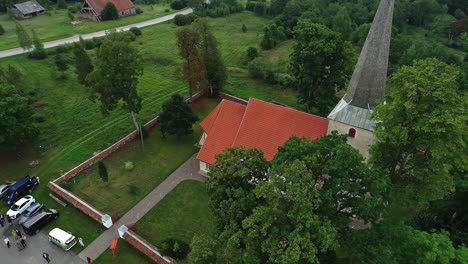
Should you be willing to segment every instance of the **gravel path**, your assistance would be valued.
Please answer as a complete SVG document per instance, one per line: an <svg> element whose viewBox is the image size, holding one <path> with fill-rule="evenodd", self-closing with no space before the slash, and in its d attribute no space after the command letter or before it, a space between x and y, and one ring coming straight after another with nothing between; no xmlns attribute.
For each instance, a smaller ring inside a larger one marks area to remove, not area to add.
<svg viewBox="0 0 468 264"><path fill-rule="evenodd" d="M100 37L104 36L108 30L105 30L92 33L79 35L75 35L71 37L53 41L43 43L45 48L49 48L59 46L65 44L77 42L80 40L80 36L84 39L90 39L96 37ZM157 24L171 20L178 14L189 14L193 12L193 9L188 9L172 14L158 18L146 21L125 26L116 28L117 31L124 31L128 30L132 27L137 27L139 28ZM26 53L26 51L21 48L16 48L7 50L0 51L0 58Z"/></svg>
<svg viewBox="0 0 468 264"><path fill-rule="evenodd" d="M114 238L119 238L118 232L118 228L123 225L136 223L140 219L160 201L181 182L185 180L194 180L203 181L204 177L198 173L199 169L199 162L196 158L196 153L150 193L122 217L110 228L103 233L83 250L78 256L85 261L87 256L93 259L97 259L104 251L108 249L111 243Z"/></svg>

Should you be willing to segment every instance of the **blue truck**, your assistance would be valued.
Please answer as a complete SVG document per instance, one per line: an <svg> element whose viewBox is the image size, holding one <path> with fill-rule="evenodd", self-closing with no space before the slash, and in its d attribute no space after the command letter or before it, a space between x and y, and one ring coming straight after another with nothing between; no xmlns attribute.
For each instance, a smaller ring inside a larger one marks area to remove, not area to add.
<svg viewBox="0 0 468 264"><path fill-rule="evenodd" d="M5 194L3 196L3 202L7 205L11 205L13 204L21 198L28 194L30 194L33 190L39 183L39 178L37 177L30 177L29 175L25 177L20 179L15 183L9 187Z"/></svg>

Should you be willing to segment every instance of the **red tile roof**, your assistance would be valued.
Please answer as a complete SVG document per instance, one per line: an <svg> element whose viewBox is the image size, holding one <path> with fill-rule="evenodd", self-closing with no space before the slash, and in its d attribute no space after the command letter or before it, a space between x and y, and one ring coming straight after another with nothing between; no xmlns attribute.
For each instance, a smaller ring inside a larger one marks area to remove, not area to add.
<svg viewBox="0 0 468 264"><path fill-rule="evenodd" d="M246 106L226 100L223 100L201 123L203 130L209 135L203 145L197 157L197 158L210 164L214 164L215 160L214 156L223 151L226 147L231 146L234 140L245 112Z"/></svg>
<svg viewBox="0 0 468 264"><path fill-rule="evenodd" d="M255 99L250 99L246 108L242 105L225 100L201 123L202 127L208 136L198 155L199 160L212 164L215 162L214 155L219 153L227 147L236 146L244 146L247 148L257 148L263 151L267 160L272 160L277 151L278 147L282 145L293 135L301 137L304 136L313 139L319 138L327 133L328 125L328 120L324 118L289 108L269 103Z"/></svg>
<svg viewBox="0 0 468 264"><path fill-rule="evenodd" d="M118 12L122 12L124 10L131 8L135 8L135 7L131 0L86 0L90 7L92 7L97 14L100 15L102 10L105 6L107 2L112 2L116 7L118 11Z"/></svg>

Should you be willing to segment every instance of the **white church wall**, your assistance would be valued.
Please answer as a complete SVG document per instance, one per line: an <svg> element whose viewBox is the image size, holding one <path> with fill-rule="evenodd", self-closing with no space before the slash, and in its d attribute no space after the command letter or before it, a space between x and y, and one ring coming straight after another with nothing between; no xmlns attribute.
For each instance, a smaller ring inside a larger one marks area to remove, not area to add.
<svg viewBox="0 0 468 264"><path fill-rule="evenodd" d="M376 139L374 135L371 131L356 127L346 124L333 120L329 120L329 124L327 134L331 134L331 132L336 130L340 134L344 134L348 135L350 129L353 128L356 132L354 138L349 136L348 137L348 144L352 146L358 150L363 156L367 158L369 157L369 152L368 154L369 147L375 143Z"/></svg>

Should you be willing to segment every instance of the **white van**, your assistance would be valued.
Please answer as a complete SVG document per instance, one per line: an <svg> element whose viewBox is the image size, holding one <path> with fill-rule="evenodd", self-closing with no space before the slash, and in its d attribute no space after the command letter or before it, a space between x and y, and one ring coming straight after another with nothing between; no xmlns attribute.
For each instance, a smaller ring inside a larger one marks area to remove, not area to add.
<svg viewBox="0 0 468 264"><path fill-rule="evenodd" d="M70 250L77 242L75 236L74 236L70 233L62 230L58 228L54 228L51 232L50 230L48 237L49 241L50 241L64 249L66 251Z"/></svg>

